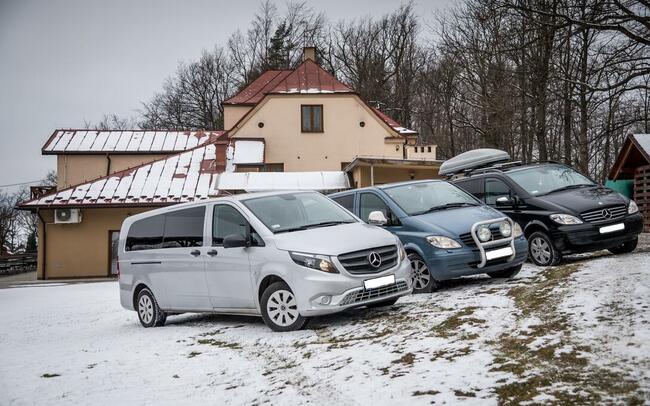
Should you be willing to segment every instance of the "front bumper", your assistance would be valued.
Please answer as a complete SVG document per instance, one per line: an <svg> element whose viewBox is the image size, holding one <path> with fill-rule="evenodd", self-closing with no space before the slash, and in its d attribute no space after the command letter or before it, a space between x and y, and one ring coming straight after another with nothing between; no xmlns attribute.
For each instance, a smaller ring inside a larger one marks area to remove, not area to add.
<svg viewBox="0 0 650 406"><path fill-rule="evenodd" d="M432 248L429 254L424 258L433 277L437 280L445 280L460 277L493 272L502 270L516 266L525 262L528 256L528 243L523 235L514 239L515 256L511 261L507 261L508 258L496 259L492 261L488 261L484 267L480 268L478 266L481 261L481 256L478 248L462 247L464 248L453 250L443 250Z"/></svg>
<svg viewBox="0 0 650 406"><path fill-rule="evenodd" d="M618 246L637 237L642 232L643 226L643 221L641 215L637 213L628 216L621 220L593 223L585 223L577 225L561 226L556 229L551 231L551 236L556 248L564 254L570 254L588 252L611 248ZM604 234L600 234L600 227L622 223L626 226L623 230Z"/></svg>
<svg viewBox="0 0 650 406"><path fill-rule="evenodd" d="M346 273L336 274L326 274L316 271L297 280L292 288L296 294L300 314L306 317L323 315L336 313L348 309L407 295L412 292L411 268L409 260L403 260L394 267L377 274L361 275L351 275ZM395 275L395 284L368 290L364 288L364 280L377 278L389 275ZM326 303L322 300L327 296Z"/></svg>

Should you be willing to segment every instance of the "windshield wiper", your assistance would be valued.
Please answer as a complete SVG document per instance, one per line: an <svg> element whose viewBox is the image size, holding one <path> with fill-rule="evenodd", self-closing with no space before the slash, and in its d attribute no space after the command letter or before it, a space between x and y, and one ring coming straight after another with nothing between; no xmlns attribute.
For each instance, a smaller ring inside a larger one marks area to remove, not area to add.
<svg viewBox="0 0 650 406"><path fill-rule="evenodd" d="M461 207L475 206L479 205L477 203L463 202L455 202L451 203L447 203L442 205L434 206L426 210L416 213L416 215L423 214L436 211L445 210L445 209Z"/></svg>
<svg viewBox="0 0 650 406"><path fill-rule="evenodd" d="M572 185L569 185L556 189L550 191L543 194L541 195L546 195L557 192L562 191L568 190L594 186L593 184L576 184Z"/></svg>
<svg viewBox="0 0 650 406"><path fill-rule="evenodd" d="M327 221L316 223L309 224L304 226L305 230L306 229L331 226L342 224L347 224L355 222L350 220L346 221L338 220L340 221Z"/></svg>
<svg viewBox="0 0 650 406"><path fill-rule="evenodd" d="M302 231L314 228L332 226L342 224L354 223L354 221L323 221L325 222L314 223L301 226L293 227L279 230L274 233L280 233L299 231Z"/></svg>

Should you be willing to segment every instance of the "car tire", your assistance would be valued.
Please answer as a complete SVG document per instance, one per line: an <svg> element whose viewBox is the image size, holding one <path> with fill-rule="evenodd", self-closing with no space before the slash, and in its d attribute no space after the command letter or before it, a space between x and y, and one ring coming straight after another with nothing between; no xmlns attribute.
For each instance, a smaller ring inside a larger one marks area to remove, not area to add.
<svg viewBox="0 0 650 406"><path fill-rule="evenodd" d="M297 308L297 302L293 293L288 285L283 282L275 282L265 289L261 297L260 306L262 317L266 325L274 331L279 332L285 332L303 329L307 324L309 319L300 315Z"/></svg>
<svg viewBox="0 0 650 406"><path fill-rule="evenodd" d="M159 327L164 325L166 321L166 315L160 308L154 295L148 288L144 288L138 293L136 303L136 309L141 325L146 328L153 327Z"/></svg>
<svg viewBox="0 0 650 406"><path fill-rule="evenodd" d="M620 254L624 254L633 252L636 248L638 244L638 237L637 237L632 240L626 242L616 247L615 247L608 249L611 253L616 255Z"/></svg>
<svg viewBox="0 0 650 406"><path fill-rule="evenodd" d="M544 232L536 231L529 236L528 241L529 257L534 264L540 266L554 266L559 264L562 259L562 254L555 247L549 236Z"/></svg>
<svg viewBox="0 0 650 406"><path fill-rule="evenodd" d="M390 299L377 302L372 303L367 305L368 308L376 308L380 307L391 306L395 304L398 300L400 298L394 298Z"/></svg>
<svg viewBox="0 0 650 406"><path fill-rule="evenodd" d="M439 287L439 282L433 278L425 261L416 253L408 253L408 259L411 265L413 288L413 294L424 293L428 293L438 289Z"/></svg>
<svg viewBox="0 0 650 406"><path fill-rule="evenodd" d="M486 274L492 278L511 278L515 276L520 272L522 268L522 264L516 266L508 268L503 270L492 272Z"/></svg>

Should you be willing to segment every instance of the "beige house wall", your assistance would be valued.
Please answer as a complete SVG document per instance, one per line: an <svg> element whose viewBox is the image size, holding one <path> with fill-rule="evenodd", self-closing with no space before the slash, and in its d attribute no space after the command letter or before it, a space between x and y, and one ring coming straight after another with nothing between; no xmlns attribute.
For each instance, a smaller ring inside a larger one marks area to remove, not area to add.
<svg viewBox="0 0 650 406"><path fill-rule="evenodd" d="M46 263L45 279L85 277L105 277L109 275L109 231L119 231L123 220L128 216L150 210L146 208L99 208L97 209L82 209L82 222L77 224L54 224L54 209L42 210L40 213L46 223L46 238L44 238L43 227L39 223L39 235L37 275L38 279L43 279L43 264ZM46 257L43 262L44 249Z"/></svg>
<svg viewBox="0 0 650 406"><path fill-rule="evenodd" d="M251 110L252 106L242 106L224 105L224 129L228 130L232 128L247 112Z"/></svg>
<svg viewBox="0 0 650 406"><path fill-rule="evenodd" d="M109 161L106 155L57 155L57 188L60 189L88 181L106 175L109 168ZM118 172L128 168L136 166L166 157L168 155L162 154L145 154L135 155L120 154L116 155L109 155L110 161L110 173Z"/></svg>
<svg viewBox="0 0 650 406"><path fill-rule="evenodd" d="M342 163L349 163L357 156L377 156L403 159L403 139L387 143L384 138L396 135L373 112L354 95L337 95L331 94L322 96L270 96L260 103L251 117L234 132L234 138L261 137L265 139L265 163L284 163L284 171L311 171L342 170ZM303 104L323 104L323 133L301 133L301 108ZM265 123L261 129L257 124L261 122ZM365 126L361 127L359 122L364 122Z"/></svg>

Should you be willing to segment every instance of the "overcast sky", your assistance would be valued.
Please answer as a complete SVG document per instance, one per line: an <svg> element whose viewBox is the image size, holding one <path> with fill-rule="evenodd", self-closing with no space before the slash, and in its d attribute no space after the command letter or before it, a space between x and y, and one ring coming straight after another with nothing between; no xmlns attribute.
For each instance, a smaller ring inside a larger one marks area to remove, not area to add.
<svg viewBox="0 0 650 406"><path fill-rule="evenodd" d="M148 99L175 70L179 61L197 59L202 50L225 43L230 34L238 28L246 29L260 1L187 0L183 1L159 0L140 1L128 0L94 1L88 0L0 0L0 186L40 179L56 165L54 157L40 155L40 149L55 128L79 128L85 121L98 122L106 112L128 117L135 116L141 101ZM388 13L399 5L399 1L381 0L338 0L318 1L306 0L318 11L323 11L330 21ZM420 0L416 4L419 14L429 20L453 0ZM285 1L275 1L282 12Z"/></svg>

